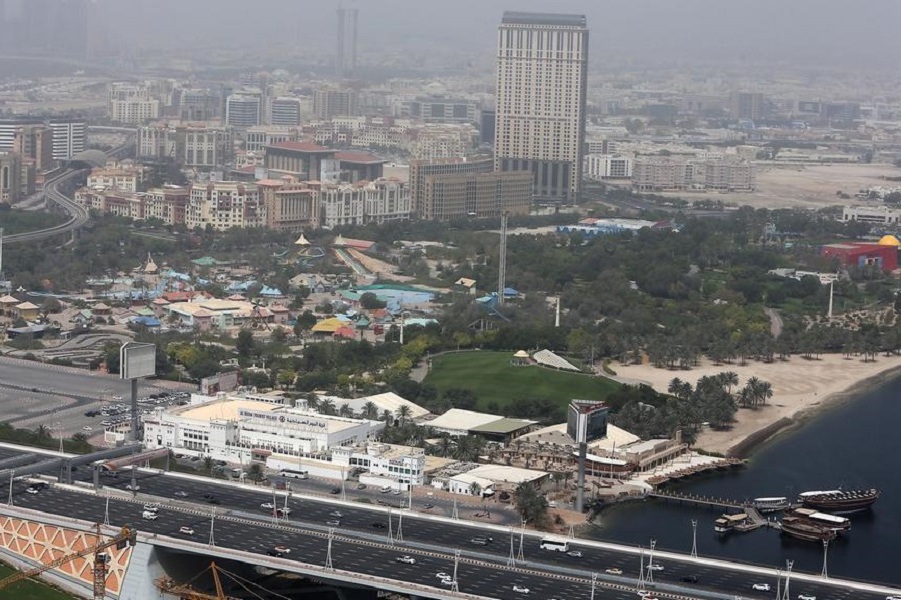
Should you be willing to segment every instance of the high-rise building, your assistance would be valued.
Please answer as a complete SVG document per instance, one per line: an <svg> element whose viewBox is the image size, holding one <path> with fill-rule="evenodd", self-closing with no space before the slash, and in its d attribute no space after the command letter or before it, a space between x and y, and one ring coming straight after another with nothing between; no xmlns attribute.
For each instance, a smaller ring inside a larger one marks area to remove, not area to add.
<svg viewBox="0 0 901 600"><path fill-rule="evenodd" d="M232 94L226 99L225 120L227 125L238 127L251 127L260 125L262 116L262 104L260 96L239 94Z"/></svg>
<svg viewBox="0 0 901 600"><path fill-rule="evenodd" d="M353 90L319 89L314 91L313 104L313 111L316 117L320 119L327 120L335 117L356 115L357 109L357 92Z"/></svg>
<svg viewBox="0 0 901 600"><path fill-rule="evenodd" d="M528 215L531 205L531 193L532 177L528 171L448 174L432 175L425 177L424 193L420 207L420 217L426 220L447 221L457 219L498 217L505 213L511 215Z"/></svg>
<svg viewBox="0 0 901 600"><path fill-rule="evenodd" d="M301 105L299 97L275 97L270 101L269 118L269 124L275 126L296 127L300 124L301 116Z"/></svg>
<svg viewBox="0 0 901 600"><path fill-rule="evenodd" d="M53 132L53 160L67 160L86 149L87 126L84 120L76 118L58 118L54 117L49 120L48 124Z"/></svg>
<svg viewBox="0 0 901 600"><path fill-rule="evenodd" d="M50 170L53 165L53 132L48 126L41 124L26 124L16 129L13 145L13 150L24 158L29 158L35 160L35 169L40 172Z"/></svg>
<svg viewBox="0 0 901 600"><path fill-rule="evenodd" d="M537 202L573 203L578 199L581 182L589 39L586 17L581 15L505 12L498 32L495 153L495 169L502 171L530 170L534 177L533 198Z"/></svg>
<svg viewBox="0 0 901 600"><path fill-rule="evenodd" d="M764 98L764 94L757 92L736 92L731 95L731 104L730 109L731 115L734 119L743 120L758 120L763 116Z"/></svg>

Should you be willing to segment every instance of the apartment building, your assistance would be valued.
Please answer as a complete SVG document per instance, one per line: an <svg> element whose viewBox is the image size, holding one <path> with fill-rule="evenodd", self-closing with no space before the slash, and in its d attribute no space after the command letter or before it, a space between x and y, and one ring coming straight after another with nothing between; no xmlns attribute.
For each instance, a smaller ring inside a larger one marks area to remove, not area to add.
<svg viewBox="0 0 901 600"><path fill-rule="evenodd" d="M530 170L534 177L533 193L535 201L570 204L579 198L582 173L589 37L586 18L582 15L517 12L505 12L498 31L497 52L495 145L495 170L502 171Z"/></svg>
<svg viewBox="0 0 901 600"><path fill-rule="evenodd" d="M88 188L101 189L114 189L127 192L137 192L140 184L143 180L145 169L137 166L117 165L113 166L109 166L94 168L88 176L86 184Z"/></svg>
<svg viewBox="0 0 901 600"><path fill-rule="evenodd" d="M218 126L194 125L196 124L185 125L161 122L139 127L137 131L136 151L138 158L164 160L173 160L179 165L195 168L213 168L221 165L231 159L233 134L230 128Z"/></svg>
<svg viewBox="0 0 901 600"><path fill-rule="evenodd" d="M310 184L317 191L321 225L331 228L343 225L363 225L371 223L382 223L393 220L410 219L411 203L407 185L397 180L389 179L381 179L371 182L362 182L354 184L344 183L337 184L321 183Z"/></svg>
<svg viewBox="0 0 901 600"><path fill-rule="evenodd" d="M56 166L53 156L53 129L43 124L25 124L15 130L13 141L13 151L25 158L33 159L35 168L39 172L49 171Z"/></svg>
<svg viewBox="0 0 901 600"><path fill-rule="evenodd" d="M426 178L433 175L446 175L484 173L492 172L494 168L494 161L490 158L483 158L469 159L458 157L435 160L412 160L409 169L409 184L411 199L411 209L414 215L421 215L424 202Z"/></svg>
<svg viewBox="0 0 901 600"><path fill-rule="evenodd" d="M232 94L227 97L225 105L225 124L230 126L244 128L258 126L262 124L263 120L263 105L261 96L257 95L243 94Z"/></svg>
<svg viewBox="0 0 901 600"><path fill-rule="evenodd" d="M352 116L357 114L358 110L358 95L356 91L347 89L342 90L336 89L323 88L314 91L313 100L313 110L314 116L318 119L326 120L340 116Z"/></svg>
<svg viewBox="0 0 901 600"><path fill-rule="evenodd" d="M319 197L316 191L304 183L285 178L261 180L257 182L266 217L266 226L274 230L299 232L319 228Z"/></svg>
<svg viewBox="0 0 901 600"><path fill-rule="evenodd" d="M236 227L259 227L265 225L266 221L265 209L261 201L258 185L232 181L221 181L204 184L196 184L191 187L189 199L185 215L185 225L189 228L211 228L221 231Z"/></svg>
<svg viewBox="0 0 901 600"><path fill-rule="evenodd" d="M608 154L587 154L585 160L585 177L596 180L611 179L627 179L633 176L633 159L627 156Z"/></svg>
<svg viewBox="0 0 901 600"><path fill-rule="evenodd" d="M297 127L301 121L301 102L300 98L287 96L289 97L278 97L271 99L269 106L268 117L268 123L273 126L290 127Z"/></svg>

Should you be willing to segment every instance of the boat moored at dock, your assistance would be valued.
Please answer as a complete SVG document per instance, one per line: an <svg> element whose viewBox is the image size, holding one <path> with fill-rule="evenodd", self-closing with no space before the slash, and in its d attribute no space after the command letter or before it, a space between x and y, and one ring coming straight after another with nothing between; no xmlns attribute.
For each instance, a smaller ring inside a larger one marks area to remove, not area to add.
<svg viewBox="0 0 901 600"><path fill-rule="evenodd" d="M836 536L836 532L829 528L806 520L798 517L788 516L782 520L781 526L782 532L794 538L806 541L822 541L826 540L830 541L834 540Z"/></svg>
<svg viewBox="0 0 901 600"><path fill-rule="evenodd" d="M849 531L851 527L851 523L849 519L844 517L824 513L808 508L795 508L786 513L786 517L795 517L804 521L830 529L838 534Z"/></svg>
<svg viewBox="0 0 901 600"><path fill-rule="evenodd" d="M878 499L881 493L877 490L872 488L864 490L847 490L812 491L799 494L799 500L804 506L829 513L840 515L864 511L870 508Z"/></svg>
<svg viewBox="0 0 901 600"><path fill-rule="evenodd" d="M753 499L752 505L760 512L764 513L781 511L789 509L791 507L791 503L787 497L762 497Z"/></svg>

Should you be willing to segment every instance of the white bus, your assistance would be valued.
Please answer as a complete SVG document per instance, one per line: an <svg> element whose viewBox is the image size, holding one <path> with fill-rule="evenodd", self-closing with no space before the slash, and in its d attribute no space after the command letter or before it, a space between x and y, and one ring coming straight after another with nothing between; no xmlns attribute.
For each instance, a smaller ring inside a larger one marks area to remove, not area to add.
<svg viewBox="0 0 901 600"><path fill-rule="evenodd" d="M280 476L289 478L302 479L308 479L308 473L305 471L288 469L284 469L279 472Z"/></svg>
<svg viewBox="0 0 901 600"><path fill-rule="evenodd" d="M568 541L549 538L543 538L540 543L540 548L544 550L563 552L568 552L569 548Z"/></svg>

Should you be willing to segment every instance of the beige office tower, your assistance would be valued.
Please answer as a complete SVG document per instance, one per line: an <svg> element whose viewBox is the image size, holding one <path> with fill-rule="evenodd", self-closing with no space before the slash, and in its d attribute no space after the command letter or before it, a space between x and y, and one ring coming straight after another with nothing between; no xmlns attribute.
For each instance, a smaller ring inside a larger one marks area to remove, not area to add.
<svg viewBox="0 0 901 600"><path fill-rule="evenodd" d="M587 80L588 32L585 15L575 15L515 12L505 12L498 32L497 95L495 146L495 169L502 171L529 170L533 173L533 201L540 203L572 204L578 200L581 181Z"/></svg>

